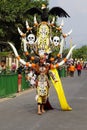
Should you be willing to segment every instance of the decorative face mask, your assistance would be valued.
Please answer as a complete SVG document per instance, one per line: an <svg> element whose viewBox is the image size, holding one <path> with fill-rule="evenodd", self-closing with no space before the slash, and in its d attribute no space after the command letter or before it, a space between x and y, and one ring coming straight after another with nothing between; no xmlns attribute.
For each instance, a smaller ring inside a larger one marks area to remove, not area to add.
<svg viewBox="0 0 87 130"><path fill-rule="evenodd" d="M45 52L44 50L39 50L39 56L44 56Z"/></svg>
<svg viewBox="0 0 87 130"><path fill-rule="evenodd" d="M54 46L58 46L60 44L60 40L58 36L54 36L53 38L53 42Z"/></svg>
<svg viewBox="0 0 87 130"><path fill-rule="evenodd" d="M34 34L29 34L27 37L27 39L28 43L32 45L33 44L35 43L35 38Z"/></svg>

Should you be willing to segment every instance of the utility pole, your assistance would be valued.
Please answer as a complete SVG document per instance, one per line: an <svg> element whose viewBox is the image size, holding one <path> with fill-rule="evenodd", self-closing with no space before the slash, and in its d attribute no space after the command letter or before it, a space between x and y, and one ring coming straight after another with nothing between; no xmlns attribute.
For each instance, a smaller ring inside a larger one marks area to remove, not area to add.
<svg viewBox="0 0 87 130"><path fill-rule="evenodd" d="M70 40L70 50L72 47L72 37ZM72 57L72 52L71 54L71 59Z"/></svg>

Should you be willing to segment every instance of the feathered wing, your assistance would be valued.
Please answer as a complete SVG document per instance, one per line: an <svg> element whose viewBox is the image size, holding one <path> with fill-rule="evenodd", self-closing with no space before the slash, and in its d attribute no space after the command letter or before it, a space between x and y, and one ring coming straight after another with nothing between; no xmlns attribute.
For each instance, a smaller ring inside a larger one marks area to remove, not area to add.
<svg viewBox="0 0 87 130"><path fill-rule="evenodd" d="M66 11L59 7L53 7L53 8L49 10L49 14L54 15L61 17L70 17Z"/></svg>
<svg viewBox="0 0 87 130"><path fill-rule="evenodd" d="M41 15L42 14L41 10L35 7L29 9L23 14L28 14L32 15L36 14Z"/></svg>

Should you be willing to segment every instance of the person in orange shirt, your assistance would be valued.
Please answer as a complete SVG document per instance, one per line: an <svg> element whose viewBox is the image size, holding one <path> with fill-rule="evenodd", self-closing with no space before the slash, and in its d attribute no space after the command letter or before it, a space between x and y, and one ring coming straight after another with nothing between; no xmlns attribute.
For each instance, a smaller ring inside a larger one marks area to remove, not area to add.
<svg viewBox="0 0 87 130"><path fill-rule="evenodd" d="M74 77L75 68L74 64L71 63L70 67L69 68L70 76L73 77Z"/></svg>

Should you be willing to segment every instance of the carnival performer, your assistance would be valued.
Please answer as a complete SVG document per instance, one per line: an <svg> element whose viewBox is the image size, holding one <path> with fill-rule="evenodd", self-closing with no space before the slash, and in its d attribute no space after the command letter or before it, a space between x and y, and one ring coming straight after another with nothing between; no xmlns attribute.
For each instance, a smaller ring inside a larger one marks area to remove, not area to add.
<svg viewBox="0 0 87 130"><path fill-rule="evenodd" d="M44 65L42 65L42 67L41 65L39 69L40 73L38 76L36 86L36 90L37 96L36 94L36 99L38 106L38 114L40 115L45 112L44 107L46 103L49 93L49 81L47 76L45 72L46 72L46 69Z"/></svg>
<svg viewBox="0 0 87 130"><path fill-rule="evenodd" d="M22 41L24 49L24 53L26 57L27 61L23 60L19 55L16 49L13 44L9 42L9 44L12 48L18 61L23 64L23 65L32 69L34 69L36 76L36 90L37 94L36 99L38 106L38 114L42 114L44 111L45 113L44 109L47 110L51 108L52 109L51 105L50 104L48 96L49 94L49 90L48 75L51 79L53 84L56 89L57 93L57 95L59 95L63 96L64 102L65 100L64 107L63 106L62 109L71 110L66 101L65 98L64 94L61 94L62 89L62 85L61 84L58 89L58 81L59 82L60 82L58 74L56 69L64 64L69 58L72 52L72 51L75 47L75 45L72 47L66 57L61 61L62 55L64 44L64 38L70 35L70 32L66 34L63 34L62 32L62 41L61 39L60 41L58 36L56 37L57 39L54 39L52 35L52 31L51 31L54 27L58 32L61 28L62 29L63 24L62 22L59 29L59 27L54 25L55 21L55 20L54 16L51 23L48 22L47 24L48 19L48 15L46 18L42 19L42 17L41 17L41 21L42 21L39 25L36 19L36 14L34 17L34 23L33 27L29 27L27 20L26 22L26 26L27 30L25 34L21 31L19 27L18 26L18 31L22 39ZM53 8L50 13L53 12L58 12L55 15L66 17L69 16L63 9L57 8ZM37 13L36 10L39 10L35 8L31 8L29 12L31 12L35 14ZM56 51L56 46L59 50L58 55L54 56L54 52ZM35 31L37 35L33 34L33 30L35 27ZM41 16L46 15L45 14L44 10ZM60 99L63 105L63 100ZM59 49L58 44L60 44L60 48ZM57 43L55 43L55 40L56 40ZM33 40L32 38L33 35ZM35 11L33 10L35 9ZM59 93L58 91L59 89ZM66 109L65 107L66 105ZM48 13L49 15L49 12ZM58 14L59 12L59 15Z"/></svg>

